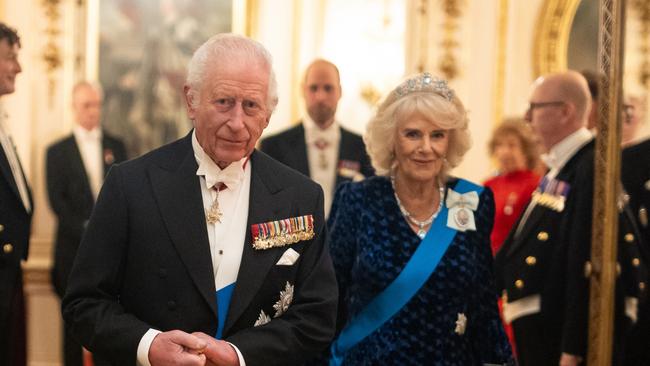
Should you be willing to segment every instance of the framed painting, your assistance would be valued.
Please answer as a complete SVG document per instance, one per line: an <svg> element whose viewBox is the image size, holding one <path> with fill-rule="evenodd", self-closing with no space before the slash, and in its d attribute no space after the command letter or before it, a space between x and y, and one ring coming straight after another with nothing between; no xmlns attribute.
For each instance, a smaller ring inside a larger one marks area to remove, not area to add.
<svg viewBox="0 0 650 366"><path fill-rule="evenodd" d="M187 134L191 128L191 122L187 117L182 93L188 64L195 49L211 36L217 33L233 31L234 0L100 0L98 6L98 31L97 78L104 90L104 107L102 115L103 126L109 132L122 138L127 146L130 157L135 157Z"/></svg>

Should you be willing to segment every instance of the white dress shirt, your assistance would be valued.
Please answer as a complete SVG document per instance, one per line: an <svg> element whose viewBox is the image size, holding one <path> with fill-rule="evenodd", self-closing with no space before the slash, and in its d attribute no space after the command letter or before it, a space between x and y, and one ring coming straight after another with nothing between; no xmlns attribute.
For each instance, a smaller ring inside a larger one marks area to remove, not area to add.
<svg viewBox="0 0 650 366"><path fill-rule="evenodd" d="M77 124L73 129L73 134L82 159L83 164L93 197L96 200L102 185L104 177L104 171L102 151L102 130L98 127L91 130L87 130Z"/></svg>
<svg viewBox="0 0 650 366"><path fill-rule="evenodd" d="M324 201L325 215L327 218L332 203L338 167L339 149L341 135L340 130L339 123L335 121L325 129L321 129L310 117L306 116L303 120L303 124L305 129L305 141L307 149L307 155L310 174L310 178L322 186L324 193ZM323 141L326 143L325 147L318 147L318 141Z"/></svg>
<svg viewBox="0 0 650 366"><path fill-rule="evenodd" d="M195 130L192 135L192 147L199 167L196 173L200 178L201 190L204 210L208 210L217 198L222 215L220 221L213 224L205 222L207 230L214 273L215 287L217 291L236 282L245 243L248 215L251 175L251 163L247 157L237 162L232 163L224 169L220 169L201 147L198 143ZM154 337L161 332L150 328L140 341L137 351L137 359L140 366L151 366L148 359L149 350ZM231 343L236 352L241 366L246 366L243 356L235 345ZM223 182L227 188L217 191L211 188Z"/></svg>
<svg viewBox="0 0 650 366"><path fill-rule="evenodd" d="M16 184L19 192L20 197L27 212L30 213L32 209L31 204L29 199L28 186L23 174L13 142L5 125L5 121L8 117L0 105L0 148L3 149L8 161Z"/></svg>

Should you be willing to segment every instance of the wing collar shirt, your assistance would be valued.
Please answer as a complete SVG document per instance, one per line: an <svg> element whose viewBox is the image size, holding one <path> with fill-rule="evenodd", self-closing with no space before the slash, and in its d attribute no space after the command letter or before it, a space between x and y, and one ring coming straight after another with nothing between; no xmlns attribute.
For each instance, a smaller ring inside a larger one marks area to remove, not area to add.
<svg viewBox="0 0 650 366"><path fill-rule="evenodd" d="M559 172L564 166L575 154L579 150L593 139L593 134L587 129L583 127L573 133L552 147L547 154L543 154L541 158L550 170L546 175L549 178L555 178Z"/></svg>
<svg viewBox="0 0 650 366"><path fill-rule="evenodd" d="M0 104L0 149L3 149L7 159L15 182L17 186L20 197L25 208L26 212L30 213L32 209L29 197L28 188L21 165L20 164L18 156L8 130L5 125L5 121L8 117L3 108Z"/></svg>
<svg viewBox="0 0 650 366"><path fill-rule="evenodd" d="M219 168L217 164L207 155L199 144L194 130L192 137L192 147L198 166L196 174L199 177L204 211L208 210L217 198L222 215L221 220L213 224L206 221L206 224L214 273L215 289L218 291L236 282L243 251L247 229L251 174L251 163L247 157L232 163L224 169ZM137 349L137 358L140 366L151 366L148 359L149 349L154 338L160 331L151 328L142 338ZM231 343L236 352L241 366L246 366L243 356L237 347ZM218 191L211 187L218 187L219 183L224 183L227 187Z"/></svg>
<svg viewBox="0 0 650 366"><path fill-rule="evenodd" d="M98 127L88 130L78 125L73 128L73 134L81 156L83 164L94 200L100 191L104 177L104 170L102 156L102 130Z"/></svg>
<svg viewBox="0 0 650 366"><path fill-rule="evenodd" d="M305 130L305 140L307 148L307 155L310 174L310 178L322 186L324 193L324 200L325 214L327 218L332 203L338 166L338 157L341 134L339 124L336 120L329 126L325 129L321 129L308 115L303 119L303 123Z"/></svg>

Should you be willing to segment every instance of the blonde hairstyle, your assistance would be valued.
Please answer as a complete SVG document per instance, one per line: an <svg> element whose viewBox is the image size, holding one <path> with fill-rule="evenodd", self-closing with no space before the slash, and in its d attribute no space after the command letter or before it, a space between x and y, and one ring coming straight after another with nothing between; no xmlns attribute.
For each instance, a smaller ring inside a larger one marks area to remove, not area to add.
<svg viewBox="0 0 650 366"><path fill-rule="evenodd" d="M488 144L488 152L493 156L498 140L509 135L514 136L519 140L521 145L523 154L526 160L526 167L531 170L538 166L539 160L538 142L531 128L522 118L516 117L510 117L504 119L500 125L496 128L494 130Z"/></svg>
<svg viewBox="0 0 650 366"><path fill-rule="evenodd" d="M404 90L404 85L410 81L420 78L422 76L414 76L391 92L379 107L376 114L368 123L364 137L367 151L377 175L389 175L395 163L395 140L398 122L417 116L421 116L441 128L449 131L449 144L445 163L440 174L443 179L450 169L458 166L471 145L471 139L468 127L468 120L466 111L462 103L446 85L425 90L416 86L416 91Z"/></svg>

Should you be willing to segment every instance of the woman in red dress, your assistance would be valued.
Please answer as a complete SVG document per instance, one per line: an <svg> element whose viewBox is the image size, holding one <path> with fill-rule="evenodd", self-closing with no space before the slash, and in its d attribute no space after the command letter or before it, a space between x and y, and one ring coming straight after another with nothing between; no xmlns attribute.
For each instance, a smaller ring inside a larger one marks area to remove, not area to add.
<svg viewBox="0 0 650 366"><path fill-rule="evenodd" d="M489 143L489 153L496 161L498 169L497 175L485 181L484 185L491 188L494 194L496 207L494 227L491 236L491 244L494 255L498 250L528 203L532 193L539 183L540 176L536 171L540 161L536 141L532 132L527 124L521 119L514 118L505 120L502 124L496 128Z"/></svg>
<svg viewBox="0 0 650 366"><path fill-rule="evenodd" d="M497 252L529 202L532 193L539 183L540 176L537 172L540 162L537 144L531 129L522 119L516 118L506 119L496 128L488 145L490 154L496 161L498 169L497 175L484 182L485 186L491 188L494 194L495 204L495 213L494 224L491 236L491 245L493 256ZM503 323L514 353L516 349L514 337L511 326ZM501 312L501 300L498 306Z"/></svg>

